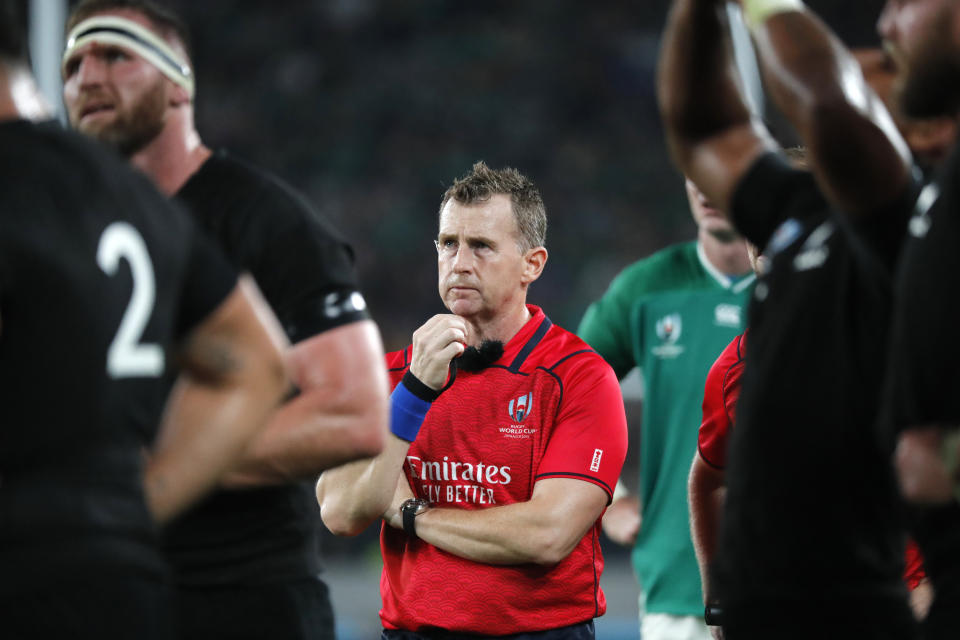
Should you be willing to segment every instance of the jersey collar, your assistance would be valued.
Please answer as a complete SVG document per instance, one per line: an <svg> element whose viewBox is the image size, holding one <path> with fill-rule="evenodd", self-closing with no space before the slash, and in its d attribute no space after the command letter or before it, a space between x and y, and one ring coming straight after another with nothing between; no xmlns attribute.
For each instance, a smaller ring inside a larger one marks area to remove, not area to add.
<svg viewBox="0 0 960 640"><path fill-rule="evenodd" d="M744 290L752 284L756 278L755 274L751 273L735 283L725 274L720 271L708 260L702 245L699 241L696 244L696 252L701 265L704 269L722 288L730 290L736 294Z"/></svg>
<svg viewBox="0 0 960 640"><path fill-rule="evenodd" d="M552 326L552 323L539 306L527 304L527 308L532 316L517 333L504 347L504 354L497 363L514 372L518 371L526 359L543 338Z"/></svg>

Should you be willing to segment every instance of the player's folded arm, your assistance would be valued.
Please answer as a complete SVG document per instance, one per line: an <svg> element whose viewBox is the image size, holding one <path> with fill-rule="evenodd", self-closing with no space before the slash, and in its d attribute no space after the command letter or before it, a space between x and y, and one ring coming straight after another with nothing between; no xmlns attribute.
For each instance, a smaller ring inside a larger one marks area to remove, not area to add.
<svg viewBox="0 0 960 640"><path fill-rule="evenodd" d="M284 482L316 476L326 469L351 461L376 455L382 450L387 427L386 374L382 364L383 353L378 329L372 320L365 319L333 328L293 345L286 355L287 364L298 392L274 414L268 426L253 443L231 480L235 484Z"/></svg>
<svg viewBox="0 0 960 640"><path fill-rule="evenodd" d="M214 484L241 455L257 432L261 429L289 386L282 357L287 344L282 331L250 278L243 277L226 299L188 334L178 355L180 374L169 399L145 475L145 487L149 505L158 522L166 522L191 504Z"/></svg>

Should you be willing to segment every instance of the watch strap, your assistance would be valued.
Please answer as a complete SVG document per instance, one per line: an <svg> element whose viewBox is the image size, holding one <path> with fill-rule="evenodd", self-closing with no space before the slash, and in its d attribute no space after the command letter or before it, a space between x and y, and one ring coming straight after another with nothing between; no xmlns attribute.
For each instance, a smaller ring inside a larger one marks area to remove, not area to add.
<svg viewBox="0 0 960 640"><path fill-rule="evenodd" d="M415 526L416 511L410 508L406 508L402 510L403 527L408 536L415 539L418 537L416 533Z"/></svg>

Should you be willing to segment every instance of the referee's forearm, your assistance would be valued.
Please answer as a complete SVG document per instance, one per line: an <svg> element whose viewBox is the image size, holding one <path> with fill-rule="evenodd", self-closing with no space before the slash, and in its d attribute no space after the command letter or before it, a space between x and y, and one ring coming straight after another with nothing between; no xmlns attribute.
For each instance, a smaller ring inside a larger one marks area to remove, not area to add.
<svg viewBox="0 0 960 640"><path fill-rule="evenodd" d="M391 434L387 436L387 441L383 451L376 457L351 463L323 472L318 480L316 492L321 511L321 518L327 528L336 535L347 536L356 535L381 518L391 503L410 443Z"/></svg>

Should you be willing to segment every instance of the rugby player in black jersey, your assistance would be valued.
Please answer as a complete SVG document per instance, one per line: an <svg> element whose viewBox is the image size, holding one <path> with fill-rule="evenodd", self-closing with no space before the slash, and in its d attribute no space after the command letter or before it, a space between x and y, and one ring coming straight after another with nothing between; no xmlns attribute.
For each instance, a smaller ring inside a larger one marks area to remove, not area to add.
<svg viewBox="0 0 960 640"><path fill-rule="evenodd" d="M168 523L213 486L261 428L288 387L281 355L287 341L249 278L239 279L218 250L200 234L188 217L113 154L51 122L30 122L48 117L25 61L25 37L12 0L0 0L0 412L0 635L6 638L82 637L143 639L173 637L172 592L154 526ZM175 365L179 371L171 397L163 408L169 385L161 380Z"/></svg>
<svg viewBox="0 0 960 640"><path fill-rule="evenodd" d="M726 638L912 638L916 632L902 580L904 524L888 448L876 434L892 297L892 273L917 191L908 150L881 102L866 85L856 61L794 0L745 2L771 96L796 129L808 153L812 172L790 168L763 124L747 109L729 50L726 3L716 0L675 0L660 62L659 95L670 147L676 162L732 219L740 233L763 250L771 265L756 288L749 321L752 343L730 447L727 499L717 557L715 590L725 615Z"/></svg>
<svg viewBox="0 0 960 640"><path fill-rule="evenodd" d="M958 399L960 340L956 327L960 316L960 258L956 249L960 236L960 202L957 190L960 179L960 159L955 145L946 162L918 199L898 275L885 414L886 422L898 439L896 462L905 496L919 505L913 531L926 557L927 570L934 588L934 600L924 625L924 637L939 640L957 637L956 613L960 605L960 491L960 403ZM960 4L947 0L888 0L877 25L896 68L900 107L909 118L945 118L956 123L960 109Z"/></svg>
<svg viewBox="0 0 960 640"><path fill-rule="evenodd" d="M196 131L193 115L194 78L184 25L176 16L152 3L138 0L95 0L78 3L67 22L68 40L63 60L64 96L70 121L77 130L114 146L164 191L185 203L200 227L215 239L237 269L251 272L294 346L285 355L299 392L278 410L228 478L226 487L168 528L165 537L166 550L176 572L183 637L328 638L333 636L333 619L326 586L319 578L319 518L312 486L321 470L380 452L387 432L387 381L379 332L358 289L351 250L299 194L278 179L223 152L206 148Z"/></svg>

